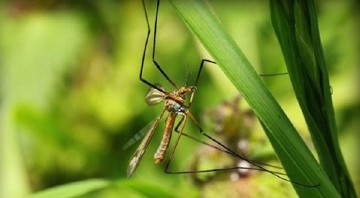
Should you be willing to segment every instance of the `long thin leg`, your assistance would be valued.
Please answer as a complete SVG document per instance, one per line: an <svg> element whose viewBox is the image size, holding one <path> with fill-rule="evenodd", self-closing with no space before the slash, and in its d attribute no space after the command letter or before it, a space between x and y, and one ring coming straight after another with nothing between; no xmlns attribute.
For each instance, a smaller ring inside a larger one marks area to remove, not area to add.
<svg viewBox="0 0 360 198"><path fill-rule="evenodd" d="M205 62L216 64L216 62L206 59L202 59L199 69L196 79L194 87L195 86L197 86L198 82L199 79L201 74L204 63ZM259 74L259 76L266 77L273 76L288 75L288 72L281 72L281 73L265 74Z"/></svg>
<svg viewBox="0 0 360 198"><path fill-rule="evenodd" d="M183 136L187 138L192 139L192 140L208 146L225 153L232 156L236 157L238 156L234 155L230 152L226 150L215 145L213 145L209 143L198 139L184 132L182 132L182 136ZM251 161L257 164L262 166L266 166L277 169L283 169L283 168L278 166L264 163L261 162ZM174 132L179 133L178 129L175 128Z"/></svg>
<svg viewBox="0 0 360 198"><path fill-rule="evenodd" d="M157 0L156 12L155 17L154 29L153 42L152 60L155 65L157 68L168 81L177 89L179 88L176 85L168 76L163 70L156 60L155 58L156 50L156 39L157 31L158 13L160 4L160 0ZM149 30L150 32L150 29Z"/></svg>
<svg viewBox="0 0 360 198"><path fill-rule="evenodd" d="M216 64L216 62L206 59L202 59L201 63L200 64L198 72L196 78L195 83L193 87L195 87L195 89L196 89L201 75L203 67L206 62L209 63ZM187 107L190 108L192 104L195 93L195 90L191 93L189 103Z"/></svg>
<svg viewBox="0 0 360 198"><path fill-rule="evenodd" d="M148 16L145 3L145 0L142 0L143 7L145 15L147 26L148 29L146 38L145 42L144 47L142 58L140 71L139 75L139 79L144 83L153 88L165 94L167 94L168 93L159 88L155 85L148 81L142 77L144 65L146 53L148 43L150 34L150 28Z"/></svg>
<svg viewBox="0 0 360 198"><path fill-rule="evenodd" d="M233 153L231 154L238 157L238 158L248 162L249 163L257 168L262 171L267 172L277 177L282 180L290 182L294 184L295 184L306 187L317 187L321 184L310 185L306 184L303 184L299 182L293 181L289 179L283 177L279 174L275 172L265 168L257 164L250 160L249 160L237 153L228 148L222 143L213 138L204 132L200 125L199 124L193 116L189 110L188 112L187 110L186 115L189 116L192 121L199 130L200 133L212 141L231 153Z"/></svg>
<svg viewBox="0 0 360 198"><path fill-rule="evenodd" d="M183 116L177 125L176 124L175 130L178 131L179 126L181 126L181 130L180 131L173 147L170 154L166 164L165 166L165 170L163 170L167 173L172 173L168 171L169 166L175 152L177 146L182 134L184 128L186 123L187 117L185 113Z"/></svg>
<svg viewBox="0 0 360 198"><path fill-rule="evenodd" d="M174 145L168 160L167 161L164 171L169 174L183 174L200 173L209 172L222 171L226 171L242 169L255 170L263 170L257 167L239 167L220 168L204 170L188 171L171 171L169 170L170 164L171 162L177 147L177 145L179 141L181 136L183 135L190 138L194 140L205 144L211 147L218 149L231 155L229 152L222 149L218 147L199 140L183 132L186 122L187 117L188 116L184 115L176 126L174 131L178 133L178 137ZM279 175L286 175L286 174L279 172L275 171L271 171ZM276 168L279 168L275 166L269 165L268 166ZM180 132L179 129L180 125L181 127Z"/></svg>
<svg viewBox="0 0 360 198"><path fill-rule="evenodd" d="M206 62L214 64L216 64L216 62L206 59L202 59L201 63L200 64L198 72L196 78L194 86L197 87L199 79L200 79L200 75L201 75L204 64Z"/></svg>

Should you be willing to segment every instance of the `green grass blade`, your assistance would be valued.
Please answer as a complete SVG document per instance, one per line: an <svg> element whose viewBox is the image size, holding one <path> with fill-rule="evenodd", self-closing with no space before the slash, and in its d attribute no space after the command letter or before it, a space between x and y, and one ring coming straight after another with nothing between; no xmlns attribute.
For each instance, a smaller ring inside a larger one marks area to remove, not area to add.
<svg viewBox="0 0 360 198"><path fill-rule="evenodd" d="M163 186L161 184L155 185L147 182L143 182L139 180L134 180L124 179L126 180L121 180L117 182L117 186L122 186L131 189L147 198L159 198L157 197L166 198L174 198L181 197L181 193L177 194L171 189Z"/></svg>
<svg viewBox="0 0 360 198"><path fill-rule="evenodd" d="M329 79L321 44L317 22L317 18L313 0L301 1L291 1L271 0L272 22L284 55L287 65L291 81L311 135L322 166L328 176L340 194L344 197L357 197L338 144L337 131L330 89Z"/></svg>
<svg viewBox="0 0 360 198"><path fill-rule="evenodd" d="M311 188L297 185L293 185L300 197L339 197L339 195L334 187L326 176L324 172L302 140L289 120L262 81L249 62L235 43L225 32L216 17L210 10L206 4L198 0L172 0L173 3L179 15L193 33L200 41L216 61L222 70L232 82L253 109L265 127L267 128L266 133L285 169L290 179L294 181L306 184L321 184L317 187Z"/></svg>
<svg viewBox="0 0 360 198"><path fill-rule="evenodd" d="M58 186L41 191L34 194L29 197L31 198L63 198L78 197L97 190L107 187L112 184L111 183L111 182L106 180L100 179L91 179L82 181L76 182L74 182Z"/></svg>

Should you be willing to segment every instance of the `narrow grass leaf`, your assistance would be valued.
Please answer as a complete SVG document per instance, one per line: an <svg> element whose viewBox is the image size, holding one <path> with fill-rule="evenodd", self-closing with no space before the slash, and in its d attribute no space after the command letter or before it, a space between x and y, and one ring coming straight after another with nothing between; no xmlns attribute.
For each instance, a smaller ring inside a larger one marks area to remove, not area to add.
<svg viewBox="0 0 360 198"><path fill-rule="evenodd" d="M101 179L90 179L88 180L84 180L82 181L69 183L51 188L38 192L29 197L31 198L63 198L78 197L97 190L107 187L112 183L108 181Z"/></svg>
<svg viewBox="0 0 360 198"><path fill-rule="evenodd" d="M271 0L272 22L286 61L289 75L298 101L302 110L321 164L326 173L337 190L343 197L356 197L356 193L339 147L334 111L332 103L330 83L319 34L316 14L313 0L299 1L293 1Z"/></svg>

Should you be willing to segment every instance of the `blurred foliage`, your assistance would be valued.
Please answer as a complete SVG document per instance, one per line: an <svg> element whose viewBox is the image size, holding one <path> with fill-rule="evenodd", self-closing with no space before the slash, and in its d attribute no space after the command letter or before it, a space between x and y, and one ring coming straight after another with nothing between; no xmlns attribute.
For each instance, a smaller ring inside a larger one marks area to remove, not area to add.
<svg viewBox="0 0 360 198"><path fill-rule="evenodd" d="M0 128L0 197L20 197L55 186L70 184L75 181L85 181L92 178L103 178L111 182L95 192L89 193L90 197L111 197L120 194L130 197L156 197L157 193L167 197L187 195L194 197L200 196L198 188L191 183L186 175L168 175L162 172L163 166L154 164L152 158L161 135L161 124L137 171L131 180L125 178L128 161L135 147L123 151L122 146L160 112L161 106L147 107L143 99L148 88L137 79L146 33L146 26L141 1L30 1L0 1ZM360 187L358 160L355 156L359 137L359 90L358 86L359 66L359 7L354 2L326 1L318 3L320 32L328 65L342 149L358 192ZM209 1L215 12L249 59L260 73L275 73L285 71L284 61L271 26L268 5L261 1L221 3ZM160 9L158 33L157 59L171 78L180 85L185 83L186 75L190 72L193 81L201 59L206 55L178 18L170 5L164 0ZM208 66L202 76L192 111L199 119L205 110L231 98L237 93L217 67ZM307 129L293 93L287 76L265 77L264 80L304 138L309 139ZM191 155L198 145L183 140L172 163L172 169L183 170L189 166ZM145 79L163 84L166 89L171 88L148 60L145 70ZM258 180L251 188L261 188L277 178L267 175L267 179ZM149 16L154 17L154 3L148 3ZM190 124L185 131L191 133L196 130ZM255 132L263 136L260 127L255 127ZM260 150L262 145L255 142Z"/></svg>

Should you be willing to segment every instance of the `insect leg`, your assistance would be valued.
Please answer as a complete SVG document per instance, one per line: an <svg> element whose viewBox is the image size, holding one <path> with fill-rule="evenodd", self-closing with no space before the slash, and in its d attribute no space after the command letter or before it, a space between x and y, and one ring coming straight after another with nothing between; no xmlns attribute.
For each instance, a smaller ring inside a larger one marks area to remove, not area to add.
<svg viewBox="0 0 360 198"><path fill-rule="evenodd" d="M230 152L213 145L210 144L197 139L185 133L184 134L184 129L186 122L187 117L188 116L184 115L176 126L175 128L175 132L179 134L179 135L175 143L168 160L167 161L164 171L169 174L183 174L202 173L208 172L223 171L227 171L240 169L257 170L263 170L257 167L239 167L219 168L205 170L187 171L171 171L169 170L170 164L176 149L178 143L181 136L184 135L184 136L199 142L207 145L216 149L218 149L222 151L231 155L231 153ZM284 173L278 172L273 172L280 175L285 175ZM181 127L180 129L179 131L179 127Z"/></svg>
<svg viewBox="0 0 360 198"><path fill-rule="evenodd" d="M201 63L200 64L198 72L196 78L194 86L197 86L198 84L199 78L200 80L200 75L201 75L204 64L205 63L207 62L208 63L216 64L216 62L206 59L202 59Z"/></svg>
<svg viewBox="0 0 360 198"><path fill-rule="evenodd" d="M220 147L209 143L198 139L184 132L182 132L182 136L186 137L187 138L192 139L192 140L208 146L215 149L225 153L232 156L237 157L237 156L232 154L232 153L227 150L224 149ZM276 169L283 169L282 167L274 165L264 163L260 162L252 161L252 162L262 166L265 166L270 167ZM179 133L179 131L177 129L173 130L177 133ZM278 172L278 174L279 174L286 175L283 173ZM240 167L233 167L236 168L242 168ZM258 170L260 169L255 169Z"/></svg>
<svg viewBox="0 0 360 198"><path fill-rule="evenodd" d="M156 48L156 36L157 30L158 16L160 4L160 0L157 0L156 7L155 17L154 30L154 36L152 52L152 60L155 66L166 79L168 81L177 89L178 89L174 81L173 82L161 67L159 63L157 62L155 58ZM155 86L144 79L142 77L142 73L144 62L146 51L147 46L151 30L150 31L150 26L149 19L147 13L145 4L145 0L142 0L144 8L145 13L146 23L148 28L148 32L146 38L144 51L142 61L140 73L140 80L152 87L164 93L164 91L162 90L160 90Z"/></svg>
<svg viewBox="0 0 360 198"><path fill-rule="evenodd" d="M175 131L178 131L178 129L181 125L181 129L178 136L172 149L166 164L165 167L164 172L166 173L170 173L170 174L173 172L168 171L170 164L174 154L179 141L182 134L182 132L185 126L187 118L186 114L184 114L181 119L178 123L175 128Z"/></svg>
<svg viewBox="0 0 360 198"><path fill-rule="evenodd" d="M218 145L226 150L233 155L245 161L246 161L257 168L262 171L267 172L282 180L298 185L306 187L318 187L320 184L311 185L302 183L288 179L282 176L276 172L270 170L261 166L254 162L248 159L233 151L227 147L222 143L213 138L204 132L200 125L199 124L193 116L189 110L188 112L187 110L186 115L188 115L194 124L199 130L200 133Z"/></svg>
<svg viewBox="0 0 360 198"><path fill-rule="evenodd" d="M155 89L161 92L166 94L166 92L144 78L143 77L143 70L145 62L145 57L148 43L150 34L150 26L147 12L145 2L145 0L142 0L143 7L145 15L147 26L148 29L146 38L145 42L144 47L142 58L141 65L140 69L139 78L142 82Z"/></svg>
<svg viewBox="0 0 360 198"><path fill-rule="evenodd" d="M196 88L198 84L198 82L200 78L200 76L202 72L203 67L206 62L209 63L216 64L215 62L207 59L202 59L201 63L200 64L198 72L196 78L194 86ZM195 92L195 89L191 94L188 106L189 109L192 104Z"/></svg>

